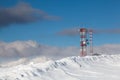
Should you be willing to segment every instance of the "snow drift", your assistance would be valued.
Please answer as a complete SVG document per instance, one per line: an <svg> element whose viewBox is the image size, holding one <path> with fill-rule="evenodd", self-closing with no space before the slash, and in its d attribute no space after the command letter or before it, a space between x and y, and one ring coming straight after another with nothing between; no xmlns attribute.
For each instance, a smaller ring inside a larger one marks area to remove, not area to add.
<svg viewBox="0 0 120 80"><path fill-rule="evenodd" d="M76 56L64 58L63 59L54 61L55 60L50 60L44 63L35 63L31 61L30 63L26 64L21 64L16 66L8 67L1 67L0 70L0 80L120 80L119 73L120 75L120 55L103 55L99 56L95 56L77 57Z"/></svg>

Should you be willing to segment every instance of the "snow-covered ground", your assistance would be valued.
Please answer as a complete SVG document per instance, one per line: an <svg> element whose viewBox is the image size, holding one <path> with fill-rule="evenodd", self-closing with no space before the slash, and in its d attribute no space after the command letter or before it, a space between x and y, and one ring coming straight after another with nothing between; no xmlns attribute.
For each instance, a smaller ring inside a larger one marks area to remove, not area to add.
<svg viewBox="0 0 120 80"><path fill-rule="evenodd" d="M120 71L120 55L103 55L99 56L88 56L84 57L74 56L65 58L58 60L50 60L46 62L42 63L37 63L30 61L30 63L22 64L14 66L8 67L2 67L1 65L0 72L0 80L120 80L120 75L119 77Z"/></svg>

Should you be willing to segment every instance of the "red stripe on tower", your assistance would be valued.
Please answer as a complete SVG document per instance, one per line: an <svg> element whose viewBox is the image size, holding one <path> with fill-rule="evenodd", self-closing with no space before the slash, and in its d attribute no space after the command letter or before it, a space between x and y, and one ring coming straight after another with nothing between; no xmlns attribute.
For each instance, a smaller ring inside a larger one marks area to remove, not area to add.
<svg viewBox="0 0 120 80"><path fill-rule="evenodd" d="M93 30L90 29L89 31L89 35L90 47L90 52L92 56L93 53Z"/></svg>
<svg viewBox="0 0 120 80"><path fill-rule="evenodd" d="M87 55L86 47L87 45L86 39L87 35L87 29L85 28L81 28L80 31L80 37L81 39L80 44L81 48L80 52L80 56L82 56L82 57Z"/></svg>

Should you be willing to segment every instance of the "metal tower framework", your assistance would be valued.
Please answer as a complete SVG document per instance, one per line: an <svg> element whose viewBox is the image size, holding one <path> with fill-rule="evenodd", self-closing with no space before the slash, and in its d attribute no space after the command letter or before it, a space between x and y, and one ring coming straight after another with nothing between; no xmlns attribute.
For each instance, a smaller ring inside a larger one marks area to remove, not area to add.
<svg viewBox="0 0 120 80"><path fill-rule="evenodd" d="M80 31L80 39L81 37L80 46L81 46L80 53L81 58L82 57L87 55L87 51L86 48L87 44L86 40L87 36L87 29L85 28L81 28Z"/></svg>

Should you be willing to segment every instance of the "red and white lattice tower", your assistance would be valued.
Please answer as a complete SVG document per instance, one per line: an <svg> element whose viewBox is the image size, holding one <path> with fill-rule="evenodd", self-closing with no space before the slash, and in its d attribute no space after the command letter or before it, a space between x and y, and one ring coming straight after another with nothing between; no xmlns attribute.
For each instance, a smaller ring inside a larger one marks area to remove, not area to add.
<svg viewBox="0 0 120 80"><path fill-rule="evenodd" d="M92 56L93 52L93 30L90 29L89 32L89 37L90 49L90 53Z"/></svg>
<svg viewBox="0 0 120 80"><path fill-rule="evenodd" d="M87 37L87 29L85 28L81 28L80 31L80 37L81 39L80 44L81 48L80 52L80 56L86 56L87 54L87 49L86 51L87 43L86 39Z"/></svg>

